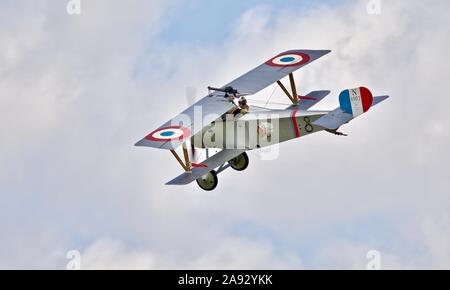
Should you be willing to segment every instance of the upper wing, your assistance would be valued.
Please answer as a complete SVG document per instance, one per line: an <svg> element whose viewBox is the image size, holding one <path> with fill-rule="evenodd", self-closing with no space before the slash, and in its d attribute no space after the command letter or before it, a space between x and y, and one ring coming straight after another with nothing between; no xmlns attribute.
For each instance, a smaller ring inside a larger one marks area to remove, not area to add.
<svg viewBox="0 0 450 290"><path fill-rule="evenodd" d="M250 94L254 94L287 76L289 74L323 56L332 51L329 50L291 50L282 53L272 58L263 64L226 85L225 87L230 86L242 93Z"/></svg>
<svg viewBox="0 0 450 290"><path fill-rule="evenodd" d="M199 101L184 111L179 115L166 123L137 143L136 146L144 146L170 150L175 149L179 146L187 139L202 130L203 127L214 121L229 110L235 106L224 97L224 93L215 92ZM223 87L231 87L241 93L249 94L253 94L276 82L291 73L330 52L329 50L292 50L281 53L244 75Z"/></svg>
<svg viewBox="0 0 450 290"><path fill-rule="evenodd" d="M235 106L231 103L220 94L213 94L203 98L171 120L167 122L157 129L135 144L137 146L143 146L170 150L175 149L181 145L185 140L199 132L205 126L214 121L229 110Z"/></svg>

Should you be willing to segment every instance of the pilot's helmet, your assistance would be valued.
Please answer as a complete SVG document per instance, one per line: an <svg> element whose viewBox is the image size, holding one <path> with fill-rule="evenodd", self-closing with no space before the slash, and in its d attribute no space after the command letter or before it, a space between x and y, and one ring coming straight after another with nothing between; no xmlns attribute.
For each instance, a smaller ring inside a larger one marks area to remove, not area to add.
<svg viewBox="0 0 450 290"><path fill-rule="evenodd" d="M240 104L243 105L247 105L247 101L245 97L242 97L239 101Z"/></svg>

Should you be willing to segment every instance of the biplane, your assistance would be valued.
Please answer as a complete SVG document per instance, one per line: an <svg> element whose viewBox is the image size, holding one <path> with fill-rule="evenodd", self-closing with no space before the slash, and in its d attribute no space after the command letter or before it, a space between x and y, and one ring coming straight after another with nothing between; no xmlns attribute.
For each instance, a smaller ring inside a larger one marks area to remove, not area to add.
<svg viewBox="0 0 450 290"><path fill-rule="evenodd" d="M339 107L330 111L318 111L310 109L331 93L327 90L314 91L304 95L298 94L293 72L331 52L330 50L290 50L277 55L244 75L221 87L208 87L209 94L192 105L177 116L149 134L134 145L168 150L182 167L183 173L167 183L169 185L186 185L196 181L202 190L211 191L218 186L218 174L229 168L239 171L245 170L249 164L249 158L246 152L278 144L290 140L323 131L338 135L346 135L338 131L340 127L366 112L372 107L387 99L388 96L373 96L370 90L364 87L344 90L339 95ZM273 84L277 84L291 102L283 110L250 105L244 113L235 100L244 100L246 96L252 95ZM286 76L290 85L286 87L282 81Z"/></svg>

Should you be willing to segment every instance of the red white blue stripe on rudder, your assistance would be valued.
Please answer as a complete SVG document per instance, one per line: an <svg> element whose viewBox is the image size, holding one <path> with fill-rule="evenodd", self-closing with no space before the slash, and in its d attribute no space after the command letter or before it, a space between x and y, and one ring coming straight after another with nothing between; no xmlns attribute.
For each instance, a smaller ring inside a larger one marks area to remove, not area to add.
<svg viewBox="0 0 450 290"><path fill-rule="evenodd" d="M372 93L368 89L364 87L346 90L345 90L339 95L339 99L340 105L341 110L356 117L368 111L373 103L373 98Z"/></svg>

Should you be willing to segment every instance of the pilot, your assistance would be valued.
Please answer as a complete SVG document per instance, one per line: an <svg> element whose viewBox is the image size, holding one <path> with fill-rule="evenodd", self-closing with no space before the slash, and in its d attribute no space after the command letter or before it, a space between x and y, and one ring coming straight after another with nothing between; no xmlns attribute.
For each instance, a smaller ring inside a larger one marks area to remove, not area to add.
<svg viewBox="0 0 450 290"><path fill-rule="evenodd" d="M236 101L237 97L232 95L229 95L228 98L230 102L234 104L234 108L231 109L221 117L225 122L227 114L228 115L232 115L235 117L240 114L243 115L249 112L249 107L245 98L246 97L242 97L238 100L238 104L236 104L235 99Z"/></svg>
<svg viewBox="0 0 450 290"><path fill-rule="evenodd" d="M249 112L249 107L247 103L247 101L245 97L241 97L238 103L240 108L240 112L241 114L245 114Z"/></svg>
<svg viewBox="0 0 450 290"><path fill-rule="evenodd" d="M232 113L234 116L235 117L240 114L243 115L249 112L249 107L247 103L247 101L245 97L241 97L238 102L238 106L232 111Z"/></svg>

